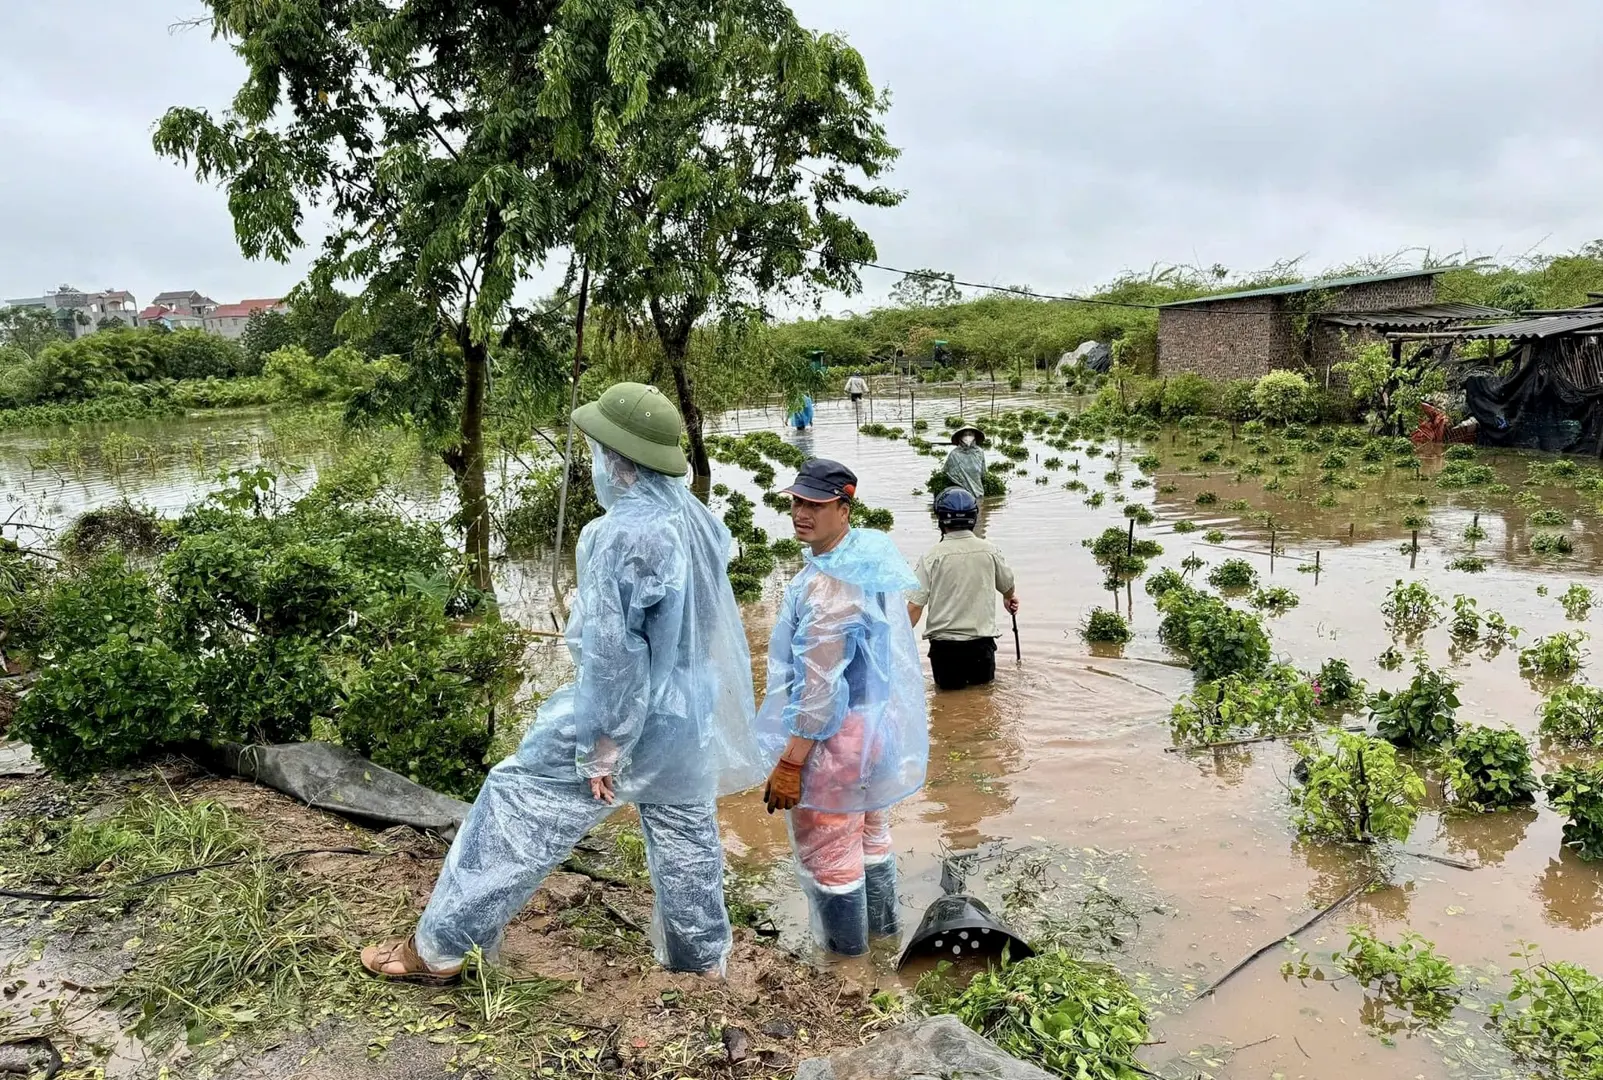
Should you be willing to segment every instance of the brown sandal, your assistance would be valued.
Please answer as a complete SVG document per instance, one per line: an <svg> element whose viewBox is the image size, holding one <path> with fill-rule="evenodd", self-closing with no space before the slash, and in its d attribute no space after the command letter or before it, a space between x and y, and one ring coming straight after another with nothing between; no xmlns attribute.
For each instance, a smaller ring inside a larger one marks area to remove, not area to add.
<svg viewBox="0 0 1603 1080"><path fill-rule="evenodd" d="M409 937L362 949L361 963L368 973L386 980L432 986L445 986L454 984L461 979L461 966L446 972L437 971L429 967L416 952L414 937ZM384 970L395 963L401 966L401 971Z"/></svg>

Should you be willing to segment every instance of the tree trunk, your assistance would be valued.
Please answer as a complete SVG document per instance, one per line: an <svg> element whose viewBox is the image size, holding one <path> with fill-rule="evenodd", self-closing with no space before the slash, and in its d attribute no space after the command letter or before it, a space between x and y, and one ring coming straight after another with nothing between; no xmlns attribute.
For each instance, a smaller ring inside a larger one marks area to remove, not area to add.
<svg viewBox="0 0 1603 1080"><path fill-rule="evenodd" d="M463 348L465 370L464 393L461 415L459 461L453 468L457 482L461 517L465 532L465 547L470 563L472 582L476 588L493 595L490 553L490 534L491 526L486 480L486 461L483 427L488 365L488 351L485 343L468 341Z"/></svg>
<svg viewBox="0 0 1603 1080"><path fill-rule="evenodd" d="M679 407L690 445L690 462L693 475L699 478L711 478L710 462L703 437L701 412L695 402L685 363L688 343L687 339L664 341L664 350L673 375Z"/></svg>

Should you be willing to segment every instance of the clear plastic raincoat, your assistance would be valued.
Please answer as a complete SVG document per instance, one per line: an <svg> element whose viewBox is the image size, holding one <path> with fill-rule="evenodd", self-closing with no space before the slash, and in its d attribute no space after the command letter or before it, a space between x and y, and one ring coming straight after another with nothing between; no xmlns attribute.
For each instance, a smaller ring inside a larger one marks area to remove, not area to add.
<svg viewBox="0 0 1603 1080"><path fill-rule="evenodd" d="M928 720L923 676L904 596L918 581L887 535L873 530L852 529L835 549L815 559L812 555L787 588L769 645L767 691L757 719L757 732L767 761L776 763L791 735L818 741L803 771L801 808L834 813L859 813L886 808L921 788L928 760Z"/></svg>
<svg viewBox="0 0 1603 1080"><path fill-rule="evenodd" d="M767 770L752 729L753 703L748 645L725 570L731 535L679 480L639 467L591 442L593 477L604 515L583 528L577 546L578 588L566 636L576 679L547 699L515 754L492 769L454 843L415 936L420 956L436 968L457 963L476 945L493 954L507 924L580 839L614 809L593 797L587 779L611 775L617 800L638 803L656 901L652 932L659 961L671 969L700 972L722 967L732 940L721 886L723 865L714 799L760 782Z"/></svg>
<svg viewBox="0 0 1603 1080"><path fill-rule="evenodd" d="M984 499L984 476L986 465L984 451L976 445L954 447L948 454L942 469L951 482L962 487L979 500Z"/></svg>

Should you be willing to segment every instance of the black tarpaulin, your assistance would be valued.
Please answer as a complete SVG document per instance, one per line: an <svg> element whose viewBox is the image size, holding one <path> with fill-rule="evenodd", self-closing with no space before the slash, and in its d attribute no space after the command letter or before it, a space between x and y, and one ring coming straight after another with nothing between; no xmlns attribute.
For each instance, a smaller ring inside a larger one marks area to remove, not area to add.
<svg viewBox="0 0 1603 1080"><path fill-rule="evenodd" d="M1479 423L1477 442L1483 445L1603 456L1603 387L1584 389L1575 386L1550 364L1539 359L1528 361L1507 376L1488 375L1467 375L1463 382L1467 408Z"/></svg>

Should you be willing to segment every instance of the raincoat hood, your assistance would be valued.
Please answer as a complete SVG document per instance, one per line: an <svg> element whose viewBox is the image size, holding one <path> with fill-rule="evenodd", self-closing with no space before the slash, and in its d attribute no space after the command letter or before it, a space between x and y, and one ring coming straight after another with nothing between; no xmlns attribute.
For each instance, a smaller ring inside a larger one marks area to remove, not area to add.
<svg viewBox="0 0 1603 1080"><path fill-rule="evenodd" d="M813 556L810 551L805 554L806 562L824 574L869 592L904 592L914 590L918 584L916 576L887 534L871 529L852 528L836 547L822 556Z"/></svg>

